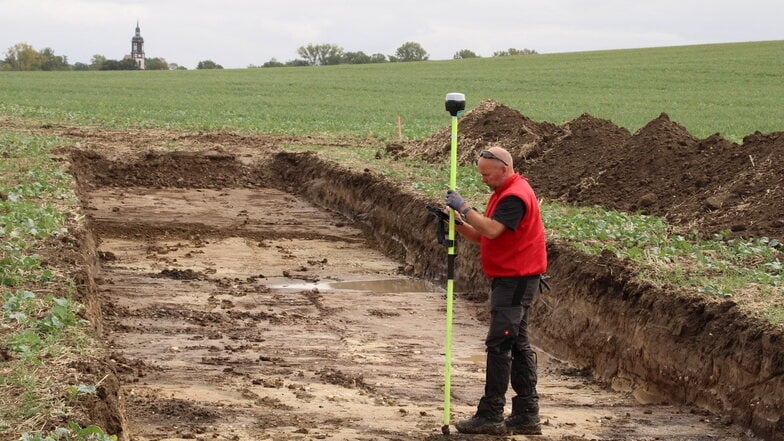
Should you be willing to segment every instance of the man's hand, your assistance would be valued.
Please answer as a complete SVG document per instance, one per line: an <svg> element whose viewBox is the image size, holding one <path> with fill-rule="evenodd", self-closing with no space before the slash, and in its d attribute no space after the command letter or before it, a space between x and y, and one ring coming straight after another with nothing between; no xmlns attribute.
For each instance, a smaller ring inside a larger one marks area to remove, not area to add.
<svg viewBox="0 0 784 441"><path fill-rule="evenodd" d="M465 202L459 193L453 190L448 190L446 196L446 205L458 212L460 208Z"/></svg>

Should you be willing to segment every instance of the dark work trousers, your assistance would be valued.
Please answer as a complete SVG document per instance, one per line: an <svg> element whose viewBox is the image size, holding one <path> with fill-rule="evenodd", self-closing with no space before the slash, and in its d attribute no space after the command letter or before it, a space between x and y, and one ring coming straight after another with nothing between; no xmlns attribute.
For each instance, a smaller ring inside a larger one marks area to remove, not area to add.
<svg viewBox="0 0 784 441"><path fill-rule="evenodd" d="M529 310L540 284L540 275L527 277L493 278L491 285L492 291L490 299L491 312L489 332L486 339L487 355L485 392L478 406L477 415L495 418L503 415L505 397L510 381L516 396L513 400L513 413L538 411L538 396L536 390L537 376L535 355L531 347L528 335Z"/></svg>

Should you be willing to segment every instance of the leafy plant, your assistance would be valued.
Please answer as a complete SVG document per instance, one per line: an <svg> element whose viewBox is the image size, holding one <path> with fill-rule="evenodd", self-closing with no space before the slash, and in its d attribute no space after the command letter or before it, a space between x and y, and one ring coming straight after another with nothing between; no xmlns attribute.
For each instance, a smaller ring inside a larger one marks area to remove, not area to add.
<svg viewBox="0 0 784 441"><path fill-rule="evenodd" d="M6 337L8 348L26 358L34 358L46 347L61 337L68 327L81 324L75 312L82 306L68 299L48 297L44 302L38 302L34 294L29 291L18 291L17 293L7 295L3 305L3 317L7 320L13 320L21 325L17 331L11 333ZM48 312L41 319L35 318L49 307Z"/></svg>
<svg viewBox="0 0 784 441"><path fill-rule="evenodd" d="M704 293L717 296L724 297L732 297L732 294L726 290L718 287L712 284L707 284L700 290Z"/></svg>
<svg viewBox="0 0 784 441"><path fill-rule="evenodd" d="M64 298L52 298L51 301L53 305L49 313L41 321L39 327L44 332L51 332L63 330L66 326L76 325L77 319L75 312L79 306L68 299Z"/></svg>
<svg viewBox="0 0 784 441"><path fill-rule="evenodd" d="M13 334L8 337L8 345L9 349L21 355L26 358L34 358L37 353L41 350L44 345L44 342L36 330L31 328L29 328Z"/></svg>
<svg viewBox="0 0 784 441"><path fill-rule="evenodd" d="M695 288L702 293L722 297L730 297L737 291L753 285L758 298L763 299L774 293L784 285L784 275L782 271L780 242L763 237L750 240L738 239L726 240L727 232L720 233L705 241L693 232L680 233L657 217L607 211L598 207L570 207L557 204L542 204L542 211L546 226L552 237L562 240L583 251L593 254L610 251L619 258L629 259L639 265L640 271L638 276L655 284L669 283L680 286ZM752 298L743 302L755 303L756 299Z"/></svg>
<svg viewBox="0 0 784 441"><path fill-rule="evenodd" d="M55 429L45 435L39 432L32 433L23 433L19 441L117 441L117 435L107 435L104 430L98 426L94 425L90 425L83 427L74 422L69 422L67 428L61 427Z"/></svg>
<svg viewBox="0 0 784 441"><path fill-rule="evenodd" d="M19 323L25 322L28 316L33 310L36 297L34 293L25 290L21 290L14 293L9 293L3 296L3 306L2 310L5 318L14 320Z"/></svg>
<svg viewBox="0 0 784 441"><path fill-rule="evenodd" d="M65 232L63 215L57 208L47 204L39 204L18 199L12 200L10 195L8 201L0 201L0 235L15 239L38 239L61 234Z"/></svg>
<svg viewBox="0 0 784 441"><path fill-rule="evenodd" d="M73 400L77 398L78 396L83 394L92 395L96 394L97 388L95 385L90 385L81 384L69 386L68 390L68 394L69 398Z"/></svg>
<svg viewBox="0 0 784 441"><path fill-rule="evenodd" d="M49 282L54 276L53 272L49 269L44 267L41 257L36 254L24 254L20 251L12 248L5 252L0 246L0 286L18 286L26 281L33 282Z"/></svg>

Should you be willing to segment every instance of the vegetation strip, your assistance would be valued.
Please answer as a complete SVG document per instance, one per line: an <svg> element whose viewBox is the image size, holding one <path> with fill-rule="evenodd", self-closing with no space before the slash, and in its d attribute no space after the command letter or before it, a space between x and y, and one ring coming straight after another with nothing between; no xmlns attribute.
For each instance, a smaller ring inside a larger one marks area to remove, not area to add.
<svg viewBox="0 0 784 441"><path fill-rule="evenodd" d="M81 427L78 423L68 420L75 417L74 408L83 396L96 394L96 385L70 384L64 379L68 364L88 356L98 345L90 336L90 323L82 318L83 307L76 299L76 281L61 268L49 265L40 253L52 246L50 241L63 237L78 220L73 180L62 165L52 160L51 149L63 142L55 138L0 130L0 228L0 439L7 435L22 435L23 440L78 439L113 439L96 426ZM63 422L60 427L52 427L52 421ZM41 427L51 428L48 434L40 431Z"/></svg>

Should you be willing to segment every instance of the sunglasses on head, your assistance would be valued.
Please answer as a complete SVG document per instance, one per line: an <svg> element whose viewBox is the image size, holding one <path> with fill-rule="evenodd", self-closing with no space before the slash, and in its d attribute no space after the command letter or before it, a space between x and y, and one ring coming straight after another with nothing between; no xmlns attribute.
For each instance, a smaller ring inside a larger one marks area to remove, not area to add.
<svg viewBox="0 0 784 441"><path fill-rule="evenodd" d="M484 158L497 160L501 162L505 165L508 166L507 162L497 156L491 152L487 150L485 150L480 152L479 157Z"/></svg>

